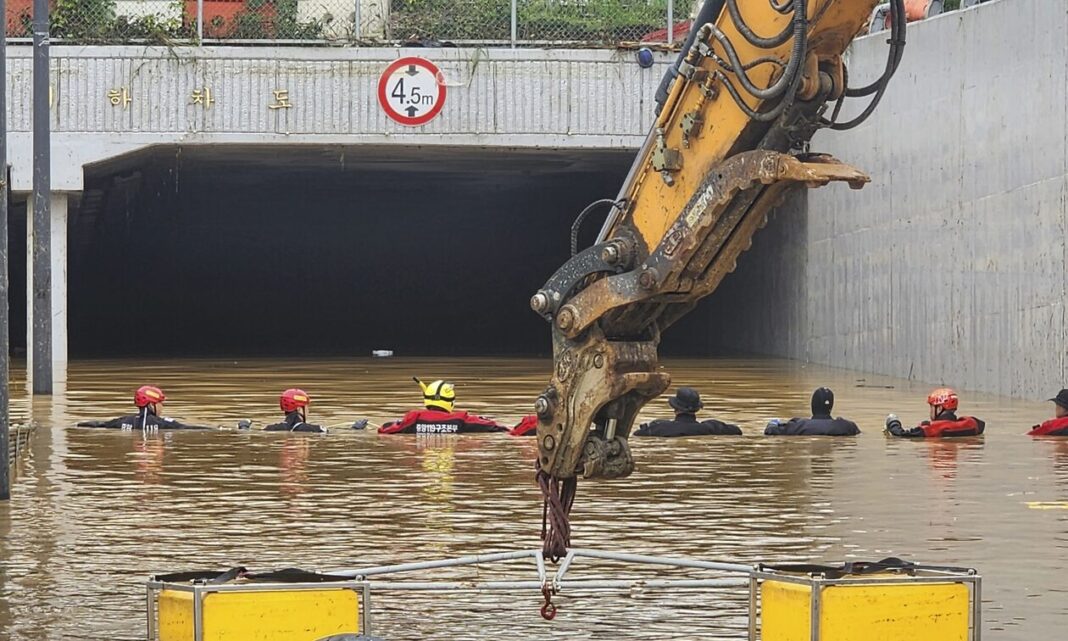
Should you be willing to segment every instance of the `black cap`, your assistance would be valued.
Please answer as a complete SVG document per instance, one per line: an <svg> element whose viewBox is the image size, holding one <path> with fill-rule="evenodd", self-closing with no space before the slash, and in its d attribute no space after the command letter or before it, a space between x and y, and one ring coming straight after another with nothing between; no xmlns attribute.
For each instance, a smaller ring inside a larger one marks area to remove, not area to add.
<svg viewBox="0 0 1068 641"><path fill-rule="evenodd" d="M811 409L813 415L829 415L833 409L834 401L834 396L833 391L825 387L821 387L814 391L811 400Z"/></svg>
<svg viewBox="0 0 1068 641"><path fill-rule="evenodd" d="M1068 389L1063 389L1053 398L1049 399L1049 400L1066 409L1068 409Z"/></svg>
<svg viewBox="0 0 1068 641"><path fill-rule="evenodd" d="M702 408L703 406L698 392L692 388L686 387L679 387L675 396L668 399L669 405L677 411L684 413L694 413Z"/></svg>

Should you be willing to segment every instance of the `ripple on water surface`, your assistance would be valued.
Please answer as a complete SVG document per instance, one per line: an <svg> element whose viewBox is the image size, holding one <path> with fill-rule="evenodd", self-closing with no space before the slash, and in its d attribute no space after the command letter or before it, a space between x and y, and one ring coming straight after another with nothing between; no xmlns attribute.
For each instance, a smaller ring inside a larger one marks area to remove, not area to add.
<svg viewBox="0 0 1068 641"><path fill-rule="evenodd" d="M385 437L343 429L359 416L379 423L402 414L419 396L410 376L456 380L461 406L514 424L546 382L549 361L512 359L271 361L86 362L73 364L66 391L52 401L17 395L12 402L13 421L34 420L41 428L20 468L11 503L0 508L0 639L143 639L143 581L150 573L201 568L302 566L322 569L437 558L488 550L537 548L541 499L532 481L533 439L481 436ZM770 360L668 362L676 384L696 386L704 394L705 414L742 425L745 437L633 440L639 471L626 481L580 484L574 517L576 546L740 561L873 559L894 555L917 560L979 567L984 575L984 626L997 639L1057 639L1068 622L1065 576L1068 560L1068 483L1068 440L1032 440L1021 435L1050 410L1044 405L966 393L962 409L988 420L985 439L935 442L888 441L881 435L882 419L891 410L910 421L922 419L926 386ZM375 600L376 630L388 639L646 639L743 638L745 597L737 592L667 594L651 591L610 596L574 593L559 596L560 616L549 625L538 617L539 594L466 595L384 594ZM113 417L128 411L128 391L146 381L168 391L167 414L196 423L232 426L243 417L262 425L275 419L278 391L298 383L313 395L312 419L340 427L324 437L238 431L141 434L70 428L79 419ZM811 390L822 384L836 389L837 413L856 419L865 433L854 439L777 439L760 437L766 418L805 414ZM456 569L437 573L447 578L533 577L529 562L501 570ZM660 401L645 409L643 420L670 414Z"/></svg>

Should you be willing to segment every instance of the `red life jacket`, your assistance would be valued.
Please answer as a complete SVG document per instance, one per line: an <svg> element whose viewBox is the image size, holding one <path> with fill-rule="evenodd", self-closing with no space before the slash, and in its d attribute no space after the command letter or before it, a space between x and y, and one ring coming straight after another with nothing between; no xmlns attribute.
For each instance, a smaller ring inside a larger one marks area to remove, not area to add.
<svg viewBox="0 0 1068 641"><path fill-rule="evenodd" d="M378 433L385 434L444 434L497 432L508 431L508 428L483 417L463 412L446 412L431 410L411 410L398 422L388 423L379 428Z"/></svg>
<svg viewBox="0 0 1068 641"><path fill-rule="evenodd" d="M519 423L509 431L509 435L518 437L523 436L535 436L538 423L536 415L530 415L523 417Z"/></svg>
<svg viewBox="0 0 1068 641"><path fill-rule="evenodd" d="M1028 434L1032 436L1068 436L1068 417L1062 417L1045 421L1040 425L1033 428Z"/></svg>
<svg viewBox="0 0 1068 641"><path fill-rule="evenodd" d="M926 438L952 437L975 436L983 433L985 424L974 417L964 417L954 420L948 420L942 419L924 423L920 425Z"/></svg>

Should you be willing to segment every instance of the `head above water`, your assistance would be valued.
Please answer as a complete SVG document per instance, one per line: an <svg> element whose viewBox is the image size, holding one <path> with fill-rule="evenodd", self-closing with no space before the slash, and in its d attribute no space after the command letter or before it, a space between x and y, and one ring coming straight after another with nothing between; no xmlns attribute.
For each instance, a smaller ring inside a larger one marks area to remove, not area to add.
<svg viewBox="0 0 1068 641"><path fill-rule="evenodd" d="M834 401L834 395L832 390L826 387L820 387L813 392L810 405L813 416L822 415L830 415L833 409Z"/></svg>
<svg viewBox="0 0 1068 641"><path fill-rule="evenodd" d="M428 409L440 410L446 412L452 412L454 408L456 395L454 387L452 383L441 380L436 380L428 384L422 382L419 378L413 377L413 380L419 384L422 390L424 402L424 406Z"/></svg>
<svg viewBox="0 0 1068 641"><path fill-rule="evenodd" d="M1054 398L1048 399L1055 403L1055 416L1058 418L1062 418L1068 415L1068 389L1062 389Z"/></svg>
<svg viewBox="0 0 1068 641"><path fill-rule="evenodd" d="M927 402L931 408L931 418L934 419L943 412L949 412L956 411L959 405L959 398L956 392L950 388L939 388L932 391L927 398Z"/></svg>
<svg viewBox="0 0 1068 641"><path fill-rule="evenodd" d="M283 413L288 414L295 411L300 411L302 418L306 418L306 409L310 402L310 397L304 390L297 388L291 388L282 392L279 402L280 409Z"/></svg>
<svg viewBox="0 0 1068 641"><path fill-rule="evenodd" d="M680 387L676 392L675 396L668 399L668 404L675 410L677 414L694 414L704 407L698 392L694 389L689 387Z"/></svg>
<svg viewBox="0 0 1068 641"><path fill-rule="evenodd" d="M145 385L140 387L135 391L134 400L135 406L140 409L147 408L154 414L158 414L161 406L166 399L165 395L161 389L154 386Z"/></svg>

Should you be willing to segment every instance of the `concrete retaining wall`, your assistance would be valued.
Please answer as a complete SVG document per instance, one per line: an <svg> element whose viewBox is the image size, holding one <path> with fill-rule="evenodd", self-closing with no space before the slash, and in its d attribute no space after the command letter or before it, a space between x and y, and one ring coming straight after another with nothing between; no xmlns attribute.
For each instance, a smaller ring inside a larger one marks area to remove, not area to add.
<svg viewBox="0 0 1068 641"><path fill-rule="evenodd" d="M1068 5L1062 0L1003 0L910 26L904 61L876 114L856 131L819 133L813 145L870 172L873 183L859 193L837 185L812 192L782 207L709 304L731 310L712 332L723 345L837 366L1028 398L1046 398L1068 383L1066 302L1068 206L1068 99ZM876 78L885 62L885 33L856 42L849 58L852 79Z"/></svg>

